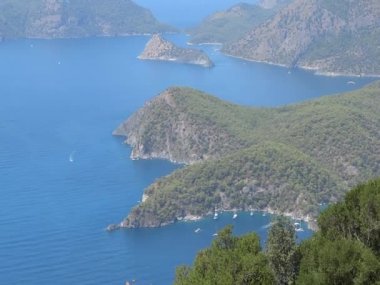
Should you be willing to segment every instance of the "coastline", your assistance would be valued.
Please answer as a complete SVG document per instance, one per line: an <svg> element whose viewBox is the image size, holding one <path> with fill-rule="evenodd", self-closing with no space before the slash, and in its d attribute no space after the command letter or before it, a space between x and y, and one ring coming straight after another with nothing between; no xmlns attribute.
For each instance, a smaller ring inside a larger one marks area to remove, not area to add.
<svg viewBox="0 0 380 285"><path fill-rule="evenodd" d="M3 37L0 37L0 43L3 42L15 40L48 40L46 41L53 40L65 40L76 39L97 38L122 38L138 36L151 36L158 33L163 34L179 34L179 32L173 31L163 31L161 32L142 33L134 32L130 33L112 34L87 35L67 36L33 36L13 37L7 38Z"/></svg>
<svg viewBox="0 0 380 285"><path fill-rule="evenodd" d="M262 213L263 215L268 214L276 216L284 216L289 218L294 221L301 221L305 222L310 230L314 231L314 232L318 230L317 221L309 216L300 216L295 214L291 212L286 212L282 213L268 207L260 210L256 209L249 211L241 209L223 209L218 211L218 213L248 213L252 212L257 213ZM189 214L184 217L176 217L173 221L169 221L162 224L158 226L140 227L141 228L158 228L167 226L179 222L183 222L187 223L196 222L203 220L213 215L215 213L209 212L203 216L193 215ZM111 224L106 227L106 231L111 232L121 229L130 229L131 227L125 223L125 219L117 224Z"/></svg>
<svg viewBox="0 0 380 285"><path fill-rule="evenodd" d="M290 69L298 68L303 70L313 72L316 76L337 77L345 77L366 78L380 78L380 74L359 74L343 73L328 71L319 70L316 68L309 66L304 66L306 65L299 66L297 65L293 67L283 64L268 61L258 60L251 59L226 53L221 50L221 54L222 53L226 56L251 62L260 63L281 67L285 68Z"/></svg>
<svg viewBox="0 0 380 285"><path fill-rule="evenodd" d="M308 215L306 216L299 215L293 212L282 212L273 209L269 207L262 209L250 209L254 212L260 212L273 215L280 215L288 217L293 220L301 220L307 223L310 230L316 231L318 230L317 223L316 219ZM148 155L141 156L134 153L134 146L128 143L127 139L128 137L124 134L119 134L114 131L113 134L115 136L120 136L124 138L124 143L131 147L132 149L130 156L130 160L137 160L142 159L146 160L161 159L166 160L174 164L191 165L200 161L183 161L181 162L173 160L169 157L158 153L152 153ZM179 222L194 222L199 221L205 218L214 214L214 212L210 211L204 215L200 216L188 214L183 217L175 217L172 221L168 221L157 226L149 226L149 228L156 228L165 226ZM126 219L123 219L120 223L116 224L111 224L105 229L111 233L112 231L124 228L132 228L126 223ZM235 209L221 209L217 212L223 213L224 212L251 212L245 209L233 208ZM147 194L143 193L142 199L142 203L146 201L149 197Z"/></svg>

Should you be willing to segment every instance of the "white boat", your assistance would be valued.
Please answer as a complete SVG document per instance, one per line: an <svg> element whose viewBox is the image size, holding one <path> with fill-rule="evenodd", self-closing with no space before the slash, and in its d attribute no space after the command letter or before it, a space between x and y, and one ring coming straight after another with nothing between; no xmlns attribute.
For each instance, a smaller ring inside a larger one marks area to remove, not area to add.
<svg viewBox="0 0 380 285"><path fill-rule="evenodd" d="M254 216L252 215L254 214L252 210L250 213L250 216Z"/></svg>
<svg viewBox="0 0 380 285"><path fill-rule="evenodd" d="M219 233L214 233L213 235L214 237L219 235L217 234Z"/></svg>
<svg viewBox="0 0 380 285"><path fill-rule="evenodd" d="M301 225L301 223L297 222L294 223L295 231L299 232L304 231Z"/></svg>
<svg viewBox="0 0 380 285"><path fill-rule="evenodd" d="M347 84L351 85L355 85L357 83L354 81L347 81Z"/></svg>
<svg viewBox="0 0 380 285"><path fill-rule="evenodd" d="M213 219L215 220L218 219L218 213L216 212L215 211Z"/></svg>
<svg viewBox="0 0 380 285"><path fill-rule="evenodd" d="M198 228L193 232L197 233L201 231L200 230L202 229Z"/></svg>
<svg viewBox="0 0 380 285"><path fill-rule="evenodd" d="M238 213L234 213L233 218L234 219L236 219L238 215L236 214Z"/></svg>
<svg viewBox="0 0 380 285"><path fill-rule="evenodd" d="M74 162L74 157L75 151L74 151L70 154L69 159L69 161L72 162Z"/></svg>

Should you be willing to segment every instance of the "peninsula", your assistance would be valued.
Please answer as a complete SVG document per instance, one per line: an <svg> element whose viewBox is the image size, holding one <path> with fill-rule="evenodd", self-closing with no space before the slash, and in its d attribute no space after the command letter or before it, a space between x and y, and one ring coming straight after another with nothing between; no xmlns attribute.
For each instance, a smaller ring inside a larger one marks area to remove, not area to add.
<svg viewBox="0 0 380 285"><path fill-rule="evenodd" d="M376 82L358 91L326 97L299 104L277 108L254 108L235 105L191 88L170 88L149 102L115 130L114 135L126 136L126 142L133 147L131 158L163 158L189 165L157 181L145 190L143 202L136 207L120 225L124 227L157 227L180 220L198 218L213 213L215 209L223 211L232 210L259 210L290 215L296 217L312 220L317 216L321 204L339 201L350 188L358 183L380 175L380 83Z"/></svg>
<svg viewBox="0 0 380 285"><path fill-rule="evenodd" d="M146 45L144 50L138 58L144 60L157 60L198 65L205 67L211 67L214 65L210 58L202 51L197 49L189 48L181 48L166 40L159 35L155 33Z"/></svg>

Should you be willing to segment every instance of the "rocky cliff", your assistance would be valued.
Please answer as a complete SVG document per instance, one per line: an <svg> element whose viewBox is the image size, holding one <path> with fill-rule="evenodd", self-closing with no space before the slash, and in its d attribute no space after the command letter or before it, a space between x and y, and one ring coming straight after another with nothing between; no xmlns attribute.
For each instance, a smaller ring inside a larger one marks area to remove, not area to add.
<svg viewBox="0 0 380 285"><path fill-rule="evenodd" d="M187 48L181 48L168 41L164 39L159 35L155 33L146 45L144 50L138 58L145 60L159 60L168 61L198 65L205 67L212 67L213 63L207 55L203 52L197 49Z"/></svg>
<svg viewBox="0 0 380 285"><path fill-rule="evenodd" d="M231 55L257 61L261 61L291 67L299 67L316 70L321 73L359 75L380 75L380 21L380 2L376 0L360 0L356 1L346 0L333 1L323 0L295 0L289 5L279 11L273 19L259 26L254 28L239 40L224 47L224 52Z"/></svg>
<svg viewBox="0 0 380 285"><path fill-rule="evenodd" d="M326 97L296 105L270 109L247 108L228 103L206 94L189 88L170 88L147 104L117 129L114 134L127 136L127 142L133 146L132 156L141 158L160 157L191 164L157 181L145 190L143 202L134 209L121 225L125 227L147 227L160 226L179 220L199 217L212 213L215 208L222 210L247 210L252 209L286 214L311 219L318 214L319 204L338 201L348 189L358 183L380 175L380 82L357 91L337 96Z"/></svg>
<svg viewBox="0 0 380 285"><path fill-rule="evenodd" d="M130 0L77 0L73 1L59 0L2 0L0 3L0 36L7 38L69 38L95 36L120 36L134 34L153 33L167 31L173 31L174 29L157 21L150 11L139 6Z"/></svg>

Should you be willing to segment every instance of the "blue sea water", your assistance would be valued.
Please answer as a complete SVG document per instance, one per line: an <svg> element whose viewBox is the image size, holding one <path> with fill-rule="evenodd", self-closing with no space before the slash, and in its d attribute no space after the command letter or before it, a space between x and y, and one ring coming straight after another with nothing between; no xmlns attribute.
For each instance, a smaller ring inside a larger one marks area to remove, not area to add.
<svg viewBox="0 0 380 285"><path fill-rule="evenodd" d="M213 46L203 47L217 65L212 69L162 62L138 61L136 57L144 47L149 37L138 36L126 38L109 38L65 40L22 40L6 42L0 45L0 284L124 284L127 279L136 279L139 284L171 284L177 264L190 263L198 250L209 245L215 232L227 224L234 224L236 234L256 230L264 241L270 217L256 213L253 217L241 212L235 221L230 213L224 213L217 222L211 218L192 223L181 223L157 229L123 230L111 233L104 231L107 224L119 222L140 199L144 188L158 178L171 172L180 166L161 160L133 161L129 159L130 148L122 144L122 139L111 136L112 130L148 100L171 85L192 86L214 94L221 98L240 104L269 107L298 102L324 95L359 88L372 79L333 78L318 76L299 70L292 70L230 58L223 55ZM188 39L182 35L169 35L170 39L181 45ZM300 239L309 236L310 231L300 232ZM347 85L348 80L355 80L357 85ZM186 26L186 19L177 25ZM198 228L202 230L198 233L193 232Z"/></svg>

